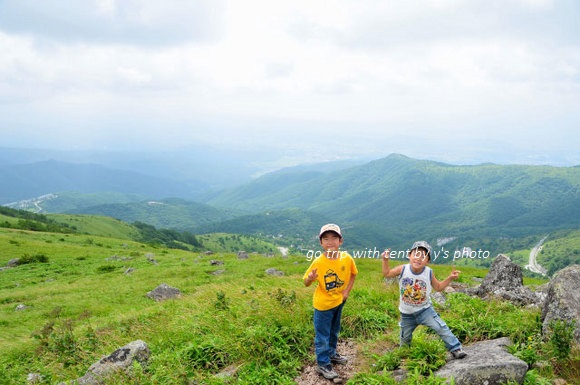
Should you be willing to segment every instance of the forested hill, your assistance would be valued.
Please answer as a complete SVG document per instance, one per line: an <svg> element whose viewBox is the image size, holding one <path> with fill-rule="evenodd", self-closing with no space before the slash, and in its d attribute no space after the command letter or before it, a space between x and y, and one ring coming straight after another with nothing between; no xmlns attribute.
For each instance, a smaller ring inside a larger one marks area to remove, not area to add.
<svg viewBox="0 0 580 385"><path fill-rule="evenodd" d="M256 211L297 208L318 213L353 228L359 240L373 245L379 236L383 244L420 237L433 240L440 237L460 236L467 238L524 236L565 228L578 228L580 224L580 167L563 167L485 164L470 166L457 166L425 160L418 160L395 154L360 166L328 173L283 171L266 175L249 184L223 192L206 200L210 205Z"/></svg>

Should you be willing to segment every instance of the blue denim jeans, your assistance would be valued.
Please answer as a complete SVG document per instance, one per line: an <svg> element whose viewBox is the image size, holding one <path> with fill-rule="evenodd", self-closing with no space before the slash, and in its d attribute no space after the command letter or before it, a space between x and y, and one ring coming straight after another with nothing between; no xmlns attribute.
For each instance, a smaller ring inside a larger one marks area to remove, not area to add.
<svg viewBox="0 0 580 385"><path fill-rule="evenodd" d="M401 313L401 320L399 324L401 328L400 341L401 346L410 344L412 339L412 335L417 326L424 325L436 332L442 339L448 351L453 351L461 348L461 344L446 324L440 317L434 309L433 306L431 306L414 314L405 314Z"/></svg>
<svg viewBox="0 0 580 385"><path fill-rule="evenodd" d="M315 347L316 357L318 365L322 366L330 364L330 358L336 354L336 349L338 340L338 336L341 326L341 316L345 301L342 304L332 309L321 311L314 309L314 317L313 315L315 334Z"/></svg>

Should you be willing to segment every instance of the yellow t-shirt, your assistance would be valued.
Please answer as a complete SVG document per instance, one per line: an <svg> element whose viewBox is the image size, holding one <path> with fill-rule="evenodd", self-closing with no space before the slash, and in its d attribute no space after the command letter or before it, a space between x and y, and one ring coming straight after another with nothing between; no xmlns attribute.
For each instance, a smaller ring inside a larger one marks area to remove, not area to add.
<svg viewBox="0 0 580 385"><path fill-rule="evenodd" d="M354 259L346 252L342 251L340 257L332 259L326 257L324 254L314 259L304 275L303 278L304 281L315 267L318 275L317 282L318 283L313 296L313 307L318 310L322 311L331 309L340 305L343 301L342 291L347 287L352 275L358 274Z"/></svg>

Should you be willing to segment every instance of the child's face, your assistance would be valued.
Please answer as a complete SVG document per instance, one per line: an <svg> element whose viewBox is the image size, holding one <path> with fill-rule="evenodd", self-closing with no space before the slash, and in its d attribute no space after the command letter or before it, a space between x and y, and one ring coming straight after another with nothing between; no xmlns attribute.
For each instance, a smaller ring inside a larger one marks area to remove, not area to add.
<svg viewBox="0 0 580 385"><path fill-rule="evenodd" d="M427 250L422 248L418 248L411 251L409 255L409 261L413 270L417 271L421 270L428 264L430 260L427 254Z"/></svg>
<svg viewBox="0 0 580 385"><path fill-rule="evenodd" d="M331 231L328 231L322 235L320 239L320 243L324 251L338 251L343 242L342 238L341 238L335 233Z"/></svg>

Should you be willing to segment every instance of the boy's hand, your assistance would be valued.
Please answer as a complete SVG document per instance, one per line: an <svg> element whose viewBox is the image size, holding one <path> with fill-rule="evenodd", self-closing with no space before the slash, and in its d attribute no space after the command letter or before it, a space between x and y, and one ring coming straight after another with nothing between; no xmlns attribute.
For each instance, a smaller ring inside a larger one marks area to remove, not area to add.
<svg viewBox="0 0 580 385"><path fill-rule="evenodd" d="M318 278L317 269L318 268L315 268L309 273L307 278L309 282L313 282Z"/></svg>
<svg viewBox="0 0 580 385"><path fill-rule="evenodd" d="M386 249L381 255L383 259L389 260L390 250L391 249Z"/></svg>
<svg viewBox="0 0 580 385"><path fill-rule="evenodd" d="M449 276L452 280L454 280L458 278L461 272L461 271L455 269L455 267L453 264L452 269L452 270Z"/></svg>

